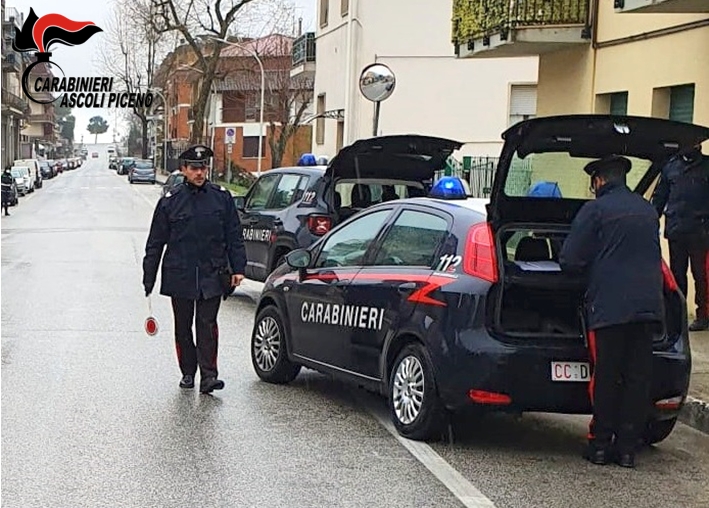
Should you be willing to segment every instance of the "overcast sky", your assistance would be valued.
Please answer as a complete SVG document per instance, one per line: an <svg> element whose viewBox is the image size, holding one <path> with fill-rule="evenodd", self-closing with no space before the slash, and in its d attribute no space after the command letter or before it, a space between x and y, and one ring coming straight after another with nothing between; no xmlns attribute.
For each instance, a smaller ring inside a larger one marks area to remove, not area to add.
<svg viewBox="0 0 709 508"><path fill-rule="evenodd" d="M75 21L91 21L100 27L104 27L109 19L113 8L113 0L73 0L69 2L58 2L54 0L6 0L6 9L14 7L27 17L31 6L38 17L52 13L60 14ZM56 44L52 46L52 60L61 67L67 77L73 76L78 77L101 76L101 70L96 60L99 46L106 43L106 37L102 32L94 35L84 44L73 47ZM73 113L76 118L75 143L80 143L83 134L86 143L93 143L94 136L86 130L90 117L97 115L103 116L110 124L108 132L98 136L98 143L110 142L113 137L113 128L118 121L119 127L118 137L126 131L120 120L119 109L93 109L74 109ZM317 0L288 0L297 5L298 15L303 17L303 31L315 30L315 10Z"/></svg>

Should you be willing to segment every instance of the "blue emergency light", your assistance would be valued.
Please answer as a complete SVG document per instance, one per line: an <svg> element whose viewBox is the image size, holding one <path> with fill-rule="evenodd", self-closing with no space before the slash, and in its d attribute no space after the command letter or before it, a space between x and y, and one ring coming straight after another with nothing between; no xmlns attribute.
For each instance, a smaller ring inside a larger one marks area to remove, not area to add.
<svg viewBox="0 0 709 508"><path fill-rule="evenodd" d="M470 192L467 183L463 180L457 177L449 176L441 178L434 184L429 193L429 197L440 199L466 199L470 196Z"/></svg>
<svg viewBox="0 0 709 508"><path fill-rule="evenodd" d="M303 154L302 154L297 164L299 166L313 166L317 165L317 161L313 153L305 153Z"/></svg>

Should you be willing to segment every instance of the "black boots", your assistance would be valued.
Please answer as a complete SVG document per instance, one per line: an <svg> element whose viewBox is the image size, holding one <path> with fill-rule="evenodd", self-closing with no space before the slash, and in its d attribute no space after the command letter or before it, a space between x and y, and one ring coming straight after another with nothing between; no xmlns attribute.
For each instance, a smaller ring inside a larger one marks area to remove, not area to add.
<svg viewBox="0 0 709 508"><path fill-rule="evenodd" d="M215 378L206 378L201 381L200 386L200 393L208 394L215 390L220 390L224 388L224 382Z"/></svg>
<svg viewBox="0 0 709 508"><path fill-rule="evenodd" d="M190 375L184 375L181 380L179 384L180 388L194 388L194 377Z"/></svg>
<svg viewBox="0 0 709 508"><path fill-rule="evenodd" d="M631 452L619 451L611 447L599 447L589 443L583 454L583 458L596 465L606 465L613 462L624 468L635 468L635 453Z"/></svg>
<svg viewBox="0 0 709 508"><path fill-rule="evenodd" d="M697 318L689 326L688 330L691 332L709 330L709 318L705 318L701 319Z"/></svg>

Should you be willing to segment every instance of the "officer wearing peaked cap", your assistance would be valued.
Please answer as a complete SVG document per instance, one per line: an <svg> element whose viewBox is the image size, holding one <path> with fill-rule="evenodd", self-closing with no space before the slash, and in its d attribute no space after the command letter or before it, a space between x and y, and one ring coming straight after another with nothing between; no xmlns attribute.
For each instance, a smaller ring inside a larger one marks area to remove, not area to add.
<svg viewBox="0 0 709 508"><path fill-rule="evenodd" d="M224 388L224 382L218 379L217 361L218 337L217 315L222 298L229 294L244 278L246 259L240 222L231 193L227 190L207 180L208 160L213 154L209 147L195 144L180 155L182 172L185 177L185 182L161 198L155 209L143 259L143 282L146 296L150 295L156 282L158 267L162 261L160 294L171 297L174 317L176 350L182 378L179 384L180 388L193 388L195 375L198 367L200 371L200 392L207 393ZM196 345L191 331L195 321Z"/></svg>
<svg viewBox="0 0 709 508"><path fill-rule="evenodd" d="M594 412L588 436L589 443L584 457L593 463L602 465L612 460L624 467L634 467L636 446L644 430L650 406L649 393L650 376L653 354L653 336L660 330L663 317L663 286L658 216L651 204L626 186L626 176L633 166L628 158L616 156L608 156L588 164L584 169L591 178L591 188L597 199L585 203L574 219L559 258L562 270L582 275L587 285L583 310L593 375L588 389Z"/></svg>

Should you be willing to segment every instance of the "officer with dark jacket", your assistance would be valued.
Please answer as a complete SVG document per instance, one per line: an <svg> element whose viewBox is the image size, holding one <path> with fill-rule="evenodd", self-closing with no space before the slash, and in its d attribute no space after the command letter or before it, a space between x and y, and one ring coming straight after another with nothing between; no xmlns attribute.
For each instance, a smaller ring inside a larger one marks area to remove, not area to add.
<svg viewBox="0 0 709 508"><path fill-rule="evenodd" d="M584 317L586 322L589 351L594 368L589 390L594 412L589 433L589 444L583 457L596 464L605 464L612 460L624 467L634 467L636 446L644 428L650 404L649 391L653 353L653 335L661 330L663 315L663 282L661 270L661 254L658 234L659 220L652 205L626 187L626 175L631 169L631 162L626 157L610 156L590 163L584 169L591 177L591 185L597 198L585 204L575 218L559 257L562 270L584 275L587 282Z"/></svg>
<svg viewBox="0 0 709 508"><path fill-rule="evenodd" d="M5 216L10 216L8 208L11 203L13 195L13 187L15 184L15 180L11 173L10 167L7 167L2 174L0 183L2 188L1 192L2 200L2 207L3 207Z"/></svg>
<svg viewBox="0 0 709 508"><path fill-rule="evenodd" d="M243 281L246 261L241 227L231 192L206 180L207 159L213 155L209 147L198 145L190 148L180 155L182 172L185 176L184 182L160 198L154 213L143 262L143 281L146 297L152 292L156 279L158 267L162 257L161 294L171 297L174 315L176 347L179 365L183 376L179 384L183 388L193 388L198 365L200 370L200 392L207 393L222 389L225 383L218 379L217 361L218 341L217 316L222 297ZM196 307L196 348L193 340L192 329ZM163 259L163 248L167 247Z"/></svg>
<svg viewBox="0 0 709 508"><path fill-rule="evenodd" d="M663 167L660 179L651 200L659 216L665 215L665 237L668 241L670 256L670 267L680 289L686 296L688 287L687 272L690 263L695 286L696 320L690 324L689 331L709 330L709 158L701 153L701 147L697 146L687 152L673 156Z"/></svg>

